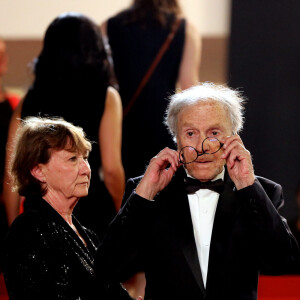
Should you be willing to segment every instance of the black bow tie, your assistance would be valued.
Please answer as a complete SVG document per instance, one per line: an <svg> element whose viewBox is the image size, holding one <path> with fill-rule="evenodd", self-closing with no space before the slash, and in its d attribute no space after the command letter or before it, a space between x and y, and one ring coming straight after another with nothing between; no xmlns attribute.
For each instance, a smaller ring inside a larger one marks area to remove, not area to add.
<svg viewBox="0 0 300 300"><path fill-rule="evenodd" d="M188 194L192 194L199 190L200 189L209 189L216 192L220 194L223 190L224 186L224 183L222 179L219 179L215 181L201 182L199 180L188 177L185 180L185 187L186 191Z"/></svg>

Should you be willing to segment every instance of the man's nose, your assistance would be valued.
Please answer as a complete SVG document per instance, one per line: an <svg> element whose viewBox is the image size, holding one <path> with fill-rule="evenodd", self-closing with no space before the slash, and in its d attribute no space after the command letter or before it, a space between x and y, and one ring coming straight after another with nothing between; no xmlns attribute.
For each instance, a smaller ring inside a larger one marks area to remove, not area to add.
<svg viewBox="0 0 300 300"><path fill-rule="evenodd" d="M197 142L196 149L197 149L199 153L204 153L208 151L209 150L208 148L208 144L207 146L205 142L204 142L206 138L206 136L201 136L200 138L199 136L198 144Z"/></svg>

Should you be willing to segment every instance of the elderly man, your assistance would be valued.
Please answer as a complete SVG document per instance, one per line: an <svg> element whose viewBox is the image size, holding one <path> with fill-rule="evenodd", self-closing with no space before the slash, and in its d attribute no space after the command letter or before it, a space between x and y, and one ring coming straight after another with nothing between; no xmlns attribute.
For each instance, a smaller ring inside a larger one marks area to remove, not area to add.
<svg viewBox="0 0 300 300"><path fill-rule="evenodd" d="M223 86L218 86L211 83L203 83L172 96L166 115L166 123L178 146L177 151L166 148L151 160L143 177L129 180L125 194L126 203L111 225L96 257L96 269L101 277L111 278L120 280L138 265L146 273L146 299L170 299L244 300L257 299L257 283L260 272L271 274L280 274L295 269L299 261L299 250L297 244L288 227L285 219L280 216L277 210L283 205L282 189L280 185L267 179L255 176L251 157L238 134L243 124L243 98L235 91ZM144 149L139 149L137 142L136 155Z"/></svg>

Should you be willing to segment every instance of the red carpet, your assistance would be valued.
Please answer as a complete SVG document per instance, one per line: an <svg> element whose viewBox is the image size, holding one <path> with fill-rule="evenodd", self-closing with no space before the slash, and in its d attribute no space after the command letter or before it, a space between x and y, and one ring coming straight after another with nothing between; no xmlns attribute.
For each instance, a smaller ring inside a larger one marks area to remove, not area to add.
<svg viewBox="0 0 300 300"><path fill-rule="evenodd" d="M0 300L8 300L8 297L6 289L4 280L3 275L4 274L0 274Z"/></svg>
<svg viewBox="0 0 300 300"><path fill-rule="evenodd" d="M300 300L300 275L290 275L288 276L261 276L259 280L258 296L258 300ZM3 275L4 274L0 274L0 300L8 300L7 292L5 286Z"/></svg>
<svg viewBox="0 0 300 300"><path fill-rule="evenodd" d="M260 276L259 282L258 295L258 300L300 300L300 275L287 275L285 276Z"/></svg>

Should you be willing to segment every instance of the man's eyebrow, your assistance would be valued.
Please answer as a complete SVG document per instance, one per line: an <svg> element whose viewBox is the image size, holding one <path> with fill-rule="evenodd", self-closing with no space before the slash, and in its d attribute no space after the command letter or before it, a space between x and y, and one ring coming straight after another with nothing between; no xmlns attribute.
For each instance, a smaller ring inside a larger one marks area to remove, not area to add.
<svg viewBox="0 0 300 300"><path fill-rule="evenodd" d="M186 127L195 127L195 125L191 123L186 122L181 126Z"/></svg>
<svg viewBox="0 0 300 300"><path fill-rule="evenodd" d="M221 125L223 124L217 123L215 124L213 124L208 127L208 130L217 129L221 130L225 127ZM198 126L196 126L192 123L187 122L183 124L182 123L182 127L190 127L194 128Z"/></svg>
<svg viewBox="0 0 300 300"><path fill-rule="evenodd" d="M216 124L211 126L210 125L209 130L216 129L223 129L223 126L220 124Z"/></svg>

